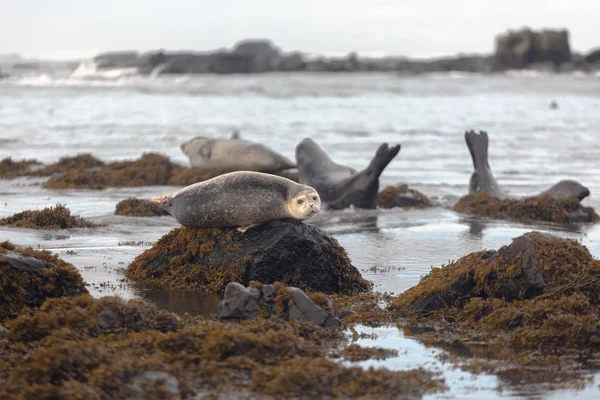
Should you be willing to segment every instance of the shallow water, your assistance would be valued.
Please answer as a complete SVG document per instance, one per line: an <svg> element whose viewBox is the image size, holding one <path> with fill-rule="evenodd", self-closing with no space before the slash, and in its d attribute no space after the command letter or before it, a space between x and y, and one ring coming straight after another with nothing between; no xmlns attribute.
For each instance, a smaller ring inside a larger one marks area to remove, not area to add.
<svg viewBox="0 0 600 400"><path fill-rule="evenodd" d="M402 78L391 75L271 75L261 76L206 77L147 80L137 78L108 81L83 81L71 79L21 80L0 83L0 157L35 158L49 163L61 157L87 151L105 160L137 158L145 151L162 152L181 164L187 162L178 145L196 135L225 136L236 126L245 138L264 142L293 159L295 144L308 135L321 143L336 161L363 169L381 142L402 143L402 151L383 173L382 185L404 183L437 199L438 204L448 204L466 192L472 164L463 136L465 129L487 129L490 136L490 164L499 182L513 193L533 194L564 178L578 179L593 193L583 203L600 209L599 145L600 107L600 79L574 76L496 76L444 75ZM133 258L178 224L170 217L137 218L112 216L117 202L131 196L148 198L178 189L174 187L113 188L104 190L47 190L39 188L39 179L0 180L0 218L25 209L39 209L62 202L74 213L108 226L55 232L0 228L0 240L9 239L16 244L36 246L56 252L80 269L94 297L115 294L128 298L140 296L173 311L200 314L215 312L218 299L201 293L132 286L123 278L122 271ZM561 227L478 220L461 216L441 206L425 210L341 211L321 214L311 222L335 235L364 276L375 283L377 290L399 293L416 284L429 269L477 250L498 248L517 236L534 229L581 240L595 257L600 257L600 226ZM500 377L482 374L471 377L441 366L452 390L433 398L499 398L562 398L574 395L584 400L600 396L599 377L583 391L559 391L513 382L505 392L496 391ZM427 348L394 328L380 328L376 345L408 350L406 355L377 364L399 369L436 362L432 355L446 350ZM552 99L560 104L556 111L547 107Z"/></svg>

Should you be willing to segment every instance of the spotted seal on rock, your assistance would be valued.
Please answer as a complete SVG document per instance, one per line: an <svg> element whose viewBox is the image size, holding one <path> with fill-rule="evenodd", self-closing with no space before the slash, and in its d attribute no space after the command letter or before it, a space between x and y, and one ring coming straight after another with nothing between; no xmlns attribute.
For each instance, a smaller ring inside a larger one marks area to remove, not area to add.
<svg viewBox="0 0 600 400"><path fill-rule="evenodd" d="M480 192L485 192L491 195L502 199L509 197L494 178L488 160L488 151L489 141L487 132L481 131L478 133L472 130L465 132L465 139L473 161L474 171L470 178L469 187L469 194L474 194ZM590 194L590 190L575 180L561 180L550 188L540 193L539 195L548 195L557 200L565 200L574 199L581 201Z"/></svg>
<svg viewBox="0 0 600 400"><path fill-rule="evenodd" d="M284 219L308 220L320 211L321 203L319 195L314 188L300 184L286 178L264 173L245 171L239 171L224 174L202 182L191 185L173 193L153 198L152 201L160 205L182 225L189 228L214 228L237 227L240 232L244 232L248 229L271 220Z"/></svg>
<svg viewBox="0 0 600 400"><path fill-rule="evenodd" d="M335 163L323 149L313 140L305 137L296 147L296 159L298 166L299 183L315 187L326 207L332 209L340 209L352 206L358 208L373 209L377 207L377 198L379 187L379 177L383 171L400 150L400 145L389 147L388 143L381 144L367 168L359 172L350 167Z"/></svg>
<svg viewBox="0 0 600 400"><path fill-rule="evenodd" d="M287 169L295 168L295 164L287 158L264 145L240 138L238 131L234 131L230 138L213 138L198 136L182 144L180 147L182 151L188 158L192 167L211 169L240 170L273 173Z"/></svg>

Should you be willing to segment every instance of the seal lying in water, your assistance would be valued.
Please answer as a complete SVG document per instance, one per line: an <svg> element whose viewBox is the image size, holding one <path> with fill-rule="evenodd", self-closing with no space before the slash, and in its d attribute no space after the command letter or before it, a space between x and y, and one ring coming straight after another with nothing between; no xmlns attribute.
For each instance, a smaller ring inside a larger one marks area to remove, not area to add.
<svg viewBox="0 0 600 400"><path fill-rule="evenodd" d="M330 209L340 209L352 206L358 208L373 209L377 207L377 197L379 189L379 177L383 171L400 150L400 145L389 147L387 143L381 144L367 168L359 172L350 167L335 163L321 147L310 138L305 138L296 146L296 159L298 166L299 183L314 187L319 194L323 203Z"/></svg>
<svg viewBox="0 0 600 400"><path fill-rule="evenodd" d="M271 220L289 218L299 220L308 220L319 212L321 204L319 194L311 187L299 184L289 179L269 174L246 171L240 171L224 174L208 180L191 185L173 193L153 198L152 201L160 205L182 225L189 228L214 228L237 227L240 232L244 232L248 229Z"/></svg>
<svg viewBox="0 0 600 400"><path fill-rule="evenodd" d="M474 194L480 192L485 192L491 195L502 199L508 197L506 193L495 180L488 162L488 149L489 141L487 132L481 130L479 134L472 130L465 132L465 139L470 152L475 170L471 176L469 184L469 194ZM538 195L548 195L557 200L577 199L579 202L590 194L590 190L574 180L562 180L557 183L547 190Z"/></svg>
<svg viewBox="0 0 600 400"><path fill-rule="evenodd" d="M272 173L291 168L295 168L295 164L290 160L284 156L277 153L266 146L243 139L239 138L239 132L235 131L229 139L219 138L211 138L199 136L192 139L182 144L180 147L183 153L189 158L191 166L208 169L241 170Z"/></svg>

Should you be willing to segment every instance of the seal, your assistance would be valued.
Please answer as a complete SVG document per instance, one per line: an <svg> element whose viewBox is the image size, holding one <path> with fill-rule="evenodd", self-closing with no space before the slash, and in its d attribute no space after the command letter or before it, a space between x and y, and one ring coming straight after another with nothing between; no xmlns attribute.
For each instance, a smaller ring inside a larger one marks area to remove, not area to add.
<svg viewBox="0 0 600 400"><path fill-rule="evenodd" d="M296 147L296 159L298 167L299 183L313 187L318 192L325 207L331 209L340 209L352 206L358 208L373 209L377 208L377 197L379 189L379 176L400 150L400 145L389 147L388 143L381 144L367 168L359 172L350 167L335 163L323 149L313 140L305 137Z"/></svg>
<svg viewBox="0 0 600 400"><path fill-rule="evenodd" d="M252 142L241 138L238 131L234 131L230 138L211 138L198 136L182 144L180 148L188 158L192 167L211 169L233 170L242 171L240 170L270 173L274 173L286 169L295 168L295 164L290 160L284 156L261 144Z"/></svg>
<svg viewBox="0 0 600 400"><path fill-rule="evenodd" d="M153 198L152 202L160 205L182 225L189 228L215 228L236 227L241 233L270 220L283 219L309 220L320 211L321 203L319 195L314 188L300 184L286 178L264 173L245 171L239 171L220 175L211 179L188 186L176 192Z"/></svg>
<svg viewBox="0 0 600 400"><path fill-rule="evenodd" d="M474 194L480 192L485 192L493 196L504 199L506 195L497 182L494 177L488 162L488 149L489 141L487 132L481 131L478 135L475 131L471 130L465 132L465 140L471 155L474 167L474 171L470 177L469 188L469 194Z"/></svg>
<svg viewBox="0 0 600 400"><path fill-rule="evenodd" d="M489 141L487 132L481 131L478 133L472 130L465 132L465 139L470 152L475 170L471 176L469 184L469 194L474 194L480 192L485 192L491 195L502 199L509 197L496 181L492 173L488 160L488 151ZM580 201L590 195L590 190L575 180L561 180L550 188L538 194L538 196L548 195L557 200L568 200L573 199Z"/></svg>

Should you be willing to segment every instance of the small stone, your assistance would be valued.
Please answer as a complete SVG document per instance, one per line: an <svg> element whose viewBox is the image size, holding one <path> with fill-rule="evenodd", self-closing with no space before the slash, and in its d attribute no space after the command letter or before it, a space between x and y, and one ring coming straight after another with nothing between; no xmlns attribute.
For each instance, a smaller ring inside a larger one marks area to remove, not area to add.
<svg viewBox="0 0 600 400"><path fill-rule="evenodd" d="M102 311L97 315L97 319L98 325L103 331L107 331L114 327L120 325L122 321L119 315L115 312L111 310L107 309Z"/></svg>
<svg viewBox="0 0 600 400"><path fill-rule="evenodd" d="M286 289L293 299L293 303L289 306L289 315L290 319L305 320L309 320L317 323L317 324L322 326L329 317L325 311L318 306L301 290L295 287L287 287Z"/></svg>
<svg viewBox="0 0 600 400"><path fill-rule="evenodd" d="M231 282L226 286L224 299L219 303L218 310L219 319L226 320L248 319L257 316L260 311L260 306L259 302L261 292L255 287L246 288L242 285L236 282Z"/></svg>

